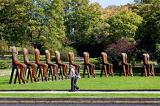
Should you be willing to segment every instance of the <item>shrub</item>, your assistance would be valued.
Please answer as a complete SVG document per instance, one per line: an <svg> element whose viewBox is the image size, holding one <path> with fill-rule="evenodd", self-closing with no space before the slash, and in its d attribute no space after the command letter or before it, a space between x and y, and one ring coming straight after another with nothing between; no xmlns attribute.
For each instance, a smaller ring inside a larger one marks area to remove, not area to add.
<svg viewBox="0 0 160 106"><path fill-rule="evenodd" d="M5 69L9 68L9 66L7 62L0 62L0 69Z"/></svg>
<svg viewBox="0 0 160 106"><path fill-rule="evenodd" d="M2 39L1 41L0 39L0 54L4 55L4 53L9 51L8 44L8 42Z"/></svg>
<svg viewBox="0 0 160 106"><path fill-rule="evenodd" d="M95 65L95 67L96 69L100 69L100 65L102 62L100 57L98 58L90 58L90 62Z"/></svg>
<svg viewBox="0 0 160 106"><path fill-rule="evenodd" d="M69 60L68 55L69 52L73 51L75 55L75 58L77 56L77 52L74 48L70 47L65 47L60 50L61 59L64 61L68 61Z"/></svg>

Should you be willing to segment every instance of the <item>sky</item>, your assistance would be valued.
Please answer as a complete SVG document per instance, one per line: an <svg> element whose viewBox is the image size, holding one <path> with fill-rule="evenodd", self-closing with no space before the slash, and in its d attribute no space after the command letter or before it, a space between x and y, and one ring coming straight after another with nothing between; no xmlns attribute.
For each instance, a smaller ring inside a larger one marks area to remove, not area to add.
<svg viewBox="0 0 160 106"><path fill-rule="evenodd" d="M98 2L103 8L108 6L111 5L124 5L128 3L133 3L134 0L90 0L91 3L96 2Z"/></svg>

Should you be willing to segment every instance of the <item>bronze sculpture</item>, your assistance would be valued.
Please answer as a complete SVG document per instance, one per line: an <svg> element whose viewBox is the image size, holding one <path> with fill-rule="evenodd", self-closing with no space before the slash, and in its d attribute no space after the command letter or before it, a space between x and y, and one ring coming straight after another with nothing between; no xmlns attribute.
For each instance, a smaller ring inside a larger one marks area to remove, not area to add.
<svg viewBox="0 0 160 106"><path fill-rule="evenodd" d="M31 66L32 70L32 77L33 77L35 82L37 82L39 80L37 76L37 66L38 68L37 64L33 63L29 61L28 54L29 54L27 49L25 47L23 50L24 63L30 68Z"/></svg>
<svg viewBox="0 0 160 106"><path fill-rule="evenodd" d="M13 67L17 67L17 71L16 75L18 75L18 77L21 81L22 79L23 84L24 83L26 82L25 78L25 74L27 66L19 61L17 57L18 51L16 47L14 46L13 45L12 52L12 63ZM13 74L12 72L11 75L10 82L10 84L13 76ZM15 81L16 83L16 79L15 77ZM13 72L13 70L11 71ZM20 84L20 81L19 82Z"/></svg>
<svg viewBox="0 0 160 106"><path fill-rule="evenodd" d="M109 64L107 53L103 52L101 52L102 60L102 64L101 77L103 73L103 69L106 77L107 76L108 78L108 75L112 75L112 77L114 73L113 72L113 66L110 62Z"/></svg>
<svg viewBox="0 0 160 106"><path fill-rule="evenodd" d="M67 74L68 76L67 72L68 73L67 67L68 69L67 64L63 64L60 58L60 54L59 51L55 51L55 55L56 63L60 69L60 73L62 77L62 81L64 79L64 75L67 79ZM61 71L61 66L62 68L63 71Z"/></svg>
<svg viewBox="0 0 160 106"><path fill-rule="evenodd" d="M89 53L87 52L83 52L84 60L84 67L83 78L85 75L85 69L87 69L88 75L88 79L90 76L91 74L95 79L96 74L95 73L95 65L91 63L90 62L89 57Z"/></svg>
<svg viewBox="0 0 160 106"><path fill-rule="evenodd" d="M74 66L76 68L74 69L78 71L79 74L80 65L79 67L79 65L74 63L75 58L74 53L75 52L69 52L69 64Z"/></svg>
<svg viewBox="0 0 160 106"><path fill-rule="evenodd" d="M50 69L49 75L52 75L52 81L53 79L53 75L55 78L55 80L57 80L58 74L58 65L51 62L50 55L50 54L49 50L47 50L45 51L46 55L46 62L48 65L49 70Z"/></svg>
<svg viewBox="0 0 160 106"><path fill-rule="evenodd" d="M48 79L48 65L40 61L40 51L37 49L35 49L35 59L36 63L38 66L39 68L40 66L40 71L42 66L43 72L42 81L43 79L47 81Z"/></svg>
<svg viewBox="0 0 160 106"><path fill-rule="evenodd" d="M125 53L121 53L122 57L122 65L124 76L130 76L128 75L133 76L132 65L128 63L128 61L127 54Z"/></svg>
<svg viewBox="0 0 160 106"><path fill-rule="evenodd" d="M143 66L145 74L146 77L150 75L155 76L154 68L154 64L149 64L150 57L148 53L144 53L143 56L143 65L145 66ZM151 67L151 72L150 70ZM143 71L142 74L143 76Z"/></svg>

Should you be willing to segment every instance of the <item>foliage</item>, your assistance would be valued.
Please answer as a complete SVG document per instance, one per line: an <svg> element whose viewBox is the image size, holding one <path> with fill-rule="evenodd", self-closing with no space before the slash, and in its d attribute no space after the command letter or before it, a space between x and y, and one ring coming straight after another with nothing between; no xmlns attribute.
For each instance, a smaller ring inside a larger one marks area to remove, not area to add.
<svg viewBox="0 0 160 106"><path fill-rule="evenodd" d="M1 12L0 19L0 37L2 37L9 42L10 45L21 46L21 45L25 45L25 42L28 42L32 44L32 46L38 47L41 51L42 46L44 48L50 48L54 46L56 49L56 47L61 48L61 44L65 36L64 31L64 17L63 12L64 14L63 2L60 0L47 1L45 0L1 0L0 3L0 14Z"/></svg>
<svg viewBox="0 0 160 106"><path fill-rule="evenodd" d="M8 63L4 61L2 62L0 62L0 69L8 69L9 67Z"/></svg>
<svg viewBox="0 0 160 106"><path fill-rule="evenodd" d="M107 50L106 45L111 45L115 42L124 38L128 39L131 44L135 42L140 41L139 46L134 53L128 53L133 56L133 62L135 61L137 56L144 52L148 52L152 54L155 58L159 56L159 49L158 45L160 41L159 33L160 25L159 19L160 13L160 0L135 0L135 4L129 4L122 6L110 6L106 8L102 8L98 3L90 3L89 0L0 0L0 51L2 55L7 47L11 46L26 47L33 53L36 46L41 51L42 55L47 48L52 54L56 50L61 50L64 56L64 60L67 60L67 56L65 50L69 51L68 47L74 48L78 53L81 57L84 51L90 52L90 55L95 57L99 56L101 52ZM111 51L111 55L114 55L115 50ZM122 49L129 48L123 46L120 48L125 47ZM117 57L113 59L115 63ZM63 49L63 47L67 47Z"/></svg>
<svg viewBox="0 0 160 106"><path fill-rule="evenodd" d="M100 17L104 20L108 19L109 18L118 13L125 12L123 11L128 11L128 6L109 6L105 8L101 8L102 16Z"/></svg>
<svg viewBox="0 0 160 106"><path fill-rule="evenodd" d="M48 18L48 22L49 20L47 27L48 25L49 31L49 32L46 38L46 40L44 46L46 49L50 49L51 51L55 51L54 50L62 47L62 44L60 43L63 43L65 39L65 33L64 18L64 4L62 0L53 0L49 6L48 10L47 10L46 14Z"/></svg>
<svg viewBox="0 0 160 106"><path fill-rule="evenodd" d="M141 39L141 48L145 49L146 51L155 53L157 48L156 49L156 44L159 44L160 40L160 19L159 21L160 17L160 11L156 11L154 12L147 18L142 26L141 26L137 35L139 36L137 37Z"/></svg>
<svg viewBox="0 0 160 106"><path fill-rule="evenodd" d="M63 49L60 49L61 60L62 59L64 61L68 61L69 59L68 55L69 53L69 52L73 51L75 55L75 58L77 56L77 52L74 48L70 47L63 47Z"/></svg>
<svg viewBox="0 0 160 106"><path fill-rule="evenodd" d="M133 38L135 37L135 33L138 28L138 27L142 22L143 18L142 20L142 17L138 16L137 14L130 11L126 11L116 14L108 19L107 22L110 26L110 37L111 41L115 41L123 37L128 38Z"/></svg>
<svg viewBox="0 0 160 106"><path fill-rule="evenodd" d="M89 4L89 0L71 0L66 3L65 14L65 19L66 33L71 43L69 44L72 45L77 49L77 50L79 54L82 54L83 51L86 51L91 48L95 48L95 45L100 41L101 43L101 38L102 38L106 35L97 35L99 33L103 34L107 32L105 32L106 25L102 23L100 10L100 6L99 5L95 3L96 4ZM97 49L96 51L98 51ZM97 33L94 33L95 32Z"/></svg>
<svg viewBox="0 0 160 106"><path fill-rule="evenodd" d="M110 44L106 47L107 49L105 50L107 53L112 64L116 67L118 67L121 61L122 61L121 54L122 53L127 53L128 57L128 60L132 61L133 64L135 62L134 58L135 59L134 57L138 58L136 49L137 47L137 43L135 42L130 42L133 40L128 39L124 38L126 39L122 38L124 39L119 39L119 40Z"/></svg>
<svg viewBox="0 0 160 106"><path fill-rule="evenodd" d="M3 39L1 40L0 41L0 54L3 54L4 56L4 53L9 51L8 44L8 42Z"/></svg>
<svg viewBox="0 0 160 106"><path fill-rule="evenodd" d="M135 2L140 3L150 3L155 0L134 0Z"/></svg>

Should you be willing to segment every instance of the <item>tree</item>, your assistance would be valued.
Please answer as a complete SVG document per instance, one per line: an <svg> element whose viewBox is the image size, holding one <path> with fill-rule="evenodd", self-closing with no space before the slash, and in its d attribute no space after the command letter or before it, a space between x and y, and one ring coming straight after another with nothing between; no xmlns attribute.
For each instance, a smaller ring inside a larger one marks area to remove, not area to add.
<svg viewBox="0 0 160 106"><path fill-rule="evenodd" d="M40 48L38 49L45 48L55 48L59 47L59 49L62 45L62 40L63 42L65 37L64 18L64 8L63 1L61 0L1 0L0 3L0 14L1 12L0 19L0 38L3 39L3 38L8 41L10 45L20 46L25 45L30 43L34 46Z"/></svg>
<svg viewBox="0 0 160 106"><path fill-rule="evenodd" d="M102 23L100 8L100 5L96 3L92 4L89 4L89 0L69 0L64 3L66 3L65 12L65 19L66 33L68 38L73 46L78 50L79 54L82 54L83 51L93 51L93 48L95 48L95 33L93 36L93 32L97 32L98 26L101 26L101 29L103 25L101 25Z"/></svg>
<svg viewBox="0 0 160 106"><path fill-rule="evenodd" d="M28 14L29 10L32 10L33 6L32 1L30 0L1 0L0 3L1 6L0 11L1 15L0 16L0 27L1 39L2 37L8 41L9 41L10 44L15 45L19 45L23 43L24 41L28 39L26 35L27 35L27 30L26 32L27 26L27 24L26 26L29 16L30 18L30 14Z"/></svg>
<svg viewBox="0 0 160 106"><path fill-rule="evenodd" d="M141 24L143 19L138 15L137 14L130 11L126 11L116 14L108 19L107 22L110 26L110 40L111 42L116 41L119 39L124 38L122 37L129 38L134 38L135 36L136 30L137 30L139 25Z"/></svg>
<svg viewBox="0 0 160 106"><path fill-rule="evenodd" d="M158 11L154 12L150 17L149 16L146 22L144 23L139 32L139 36L138 36L141 40L141 47L147 51L150 52L155 53L156 51L156 45L160 44L160 19L159 21L160 17L160 11ZM157 49L159 49L158 47Z"/></svg>
<svg viewBox="0 0 160 106"><path fill-rule="evenodd" d="M48 17L48 21L47 25L49 30L48 34L46 38L45 45L44 43L45 47L46 49L46 47L49 48L53 50L54 48L54 50L62 47L62 45L64 42L66 38L65 33L64 18L64 2L61 0L53 0L49 6L48 10L46 12L46 16Z"/></svg>
<svg viewBox="0 0 160 106"><path fill-rule="evenodd" d="M154 0L152 1L148 4L142 4L143 8L140 8L138 12L138 14L140 14L143 18L143 22L142 24L137 31L137 34L136 39L140 39L140 44L139 44L140 49L144 50L148 52L153 55L154 58L159 55L159 46L156 46L160 44L160 36L159 38L160 33L158 32L160 32L159 28L160 24L158 23L160 23L159 18L160 20L160 5L159 7L160 3L160 0Z"/></svg>
<svg viewBox="0 0 160 106"><path fill-rule="evenodd" d="M155 0L134 0L134 2L139 3L150 3Z"/></svg>

